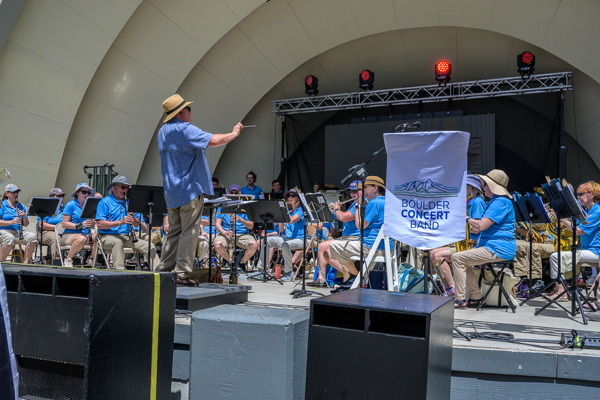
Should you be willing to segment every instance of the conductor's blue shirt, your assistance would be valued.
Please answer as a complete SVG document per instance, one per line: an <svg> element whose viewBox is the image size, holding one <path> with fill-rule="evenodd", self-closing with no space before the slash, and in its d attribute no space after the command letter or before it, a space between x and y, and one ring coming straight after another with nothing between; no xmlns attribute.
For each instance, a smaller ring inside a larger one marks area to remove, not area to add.
<svg viewBox="0 0 600 400"><path fill-rule="evenodd" d="M202 194L213 194L212 180L205 151L213 135L193 125L174 117L160 128L157 138L158 148L161 160L161 170L167 208L178 208L188 203Z"/></svg>

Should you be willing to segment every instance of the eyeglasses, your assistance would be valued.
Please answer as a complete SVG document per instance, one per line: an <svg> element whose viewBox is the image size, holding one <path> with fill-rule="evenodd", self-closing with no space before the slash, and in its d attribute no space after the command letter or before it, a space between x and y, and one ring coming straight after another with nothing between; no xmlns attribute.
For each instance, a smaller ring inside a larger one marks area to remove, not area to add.
<svg viewBox="0 0 600 400"><path fill-rule="evenodd" d="M191 111L191 107L187 106L189 107L185 107L185 109L187 109L190 113Z"/></svg>
<svg viewBox="0 0 600 400"><path fill-rule="evenodd" d="M129 189L129 186L125 185L118 185L118 188L121 189Z"/></svg>
<svg viewBox="0 0 600 400"><path fill-rule="evenodd" d="M585 194L592 193L594 192L588 191L586 192L580 192L576 193L577 198L578 197L581 197L585 195Z"/></svg>
<svg viewBox="0 0 600 400"><path fill-rule="evenodd" d="M230 191L230 194L238 194L241 192L237 191L233 190L235 191Z"/></svg>
<svg viewBox="0 0 600 400"><path fill-rule="evenodd" d="M358 190L348 190L349 193L358 193Z"/></svg>
<svg viewBox="0 0 600 400"><path fill-rule="evenodd" d="M65 196L65 194L60 194L62 195L54 195L50 197L59 197L64 198Z"/></svg>
<svg viewBox="0 0 600 400"><path fill-rule="evenodd" d="M291 197L298 197L297 194L288 194L287 198L288 196L288 198Z"/></svg>
<svg viewBox="0 0 600 400"><path fill-rule="evenodd" d="M85 195L90 195L93 193L90 191L86 190L82 190L79 192ZM64 197L64 195L60 196L63 197Z"/></svg>

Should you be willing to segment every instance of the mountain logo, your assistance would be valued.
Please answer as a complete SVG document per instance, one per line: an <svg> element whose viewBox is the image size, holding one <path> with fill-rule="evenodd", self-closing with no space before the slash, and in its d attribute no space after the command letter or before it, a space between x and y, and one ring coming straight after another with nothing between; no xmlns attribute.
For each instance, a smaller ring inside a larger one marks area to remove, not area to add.
<svg viewBox="0 0 600 400"><path fill-rule="evenodd" d="M409 196L430 198L441 197L458 197L459 192L459 188L446 186L428 179L427 181L413 181L398 185L394 185L394 195L399 196Z"/></svg>

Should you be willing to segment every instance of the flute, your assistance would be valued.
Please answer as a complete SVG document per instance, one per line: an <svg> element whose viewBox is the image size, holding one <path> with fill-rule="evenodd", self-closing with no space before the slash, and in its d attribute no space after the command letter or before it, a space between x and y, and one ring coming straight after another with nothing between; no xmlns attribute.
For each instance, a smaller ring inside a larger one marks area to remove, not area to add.
<svg viewBox="0 0 600 400"><path fill-rule="evenodd" d="M332 209L334 204L342 205L349 202L354 201L356 200L354 198L350 198L350 199L345 200L341 202L329 203L328 205L330 209Z"/></svg>

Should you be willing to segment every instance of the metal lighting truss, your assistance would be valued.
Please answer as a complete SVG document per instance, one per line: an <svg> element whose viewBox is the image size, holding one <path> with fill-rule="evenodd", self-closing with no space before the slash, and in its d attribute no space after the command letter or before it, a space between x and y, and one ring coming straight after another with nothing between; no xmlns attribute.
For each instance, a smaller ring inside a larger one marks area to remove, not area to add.
<svg viewBox="0 0 600 400"><path fill-rule="evenodd" d="M284 114L284 115L315 112L331 111L410 104L495 97L556 92L566 90L572 90L572 71L555 73L532 75L526 78L520 76L516 77L464 82L442 85L417 86L413 87L328 95L270 101L273 105L271 113Z"/></svg>

